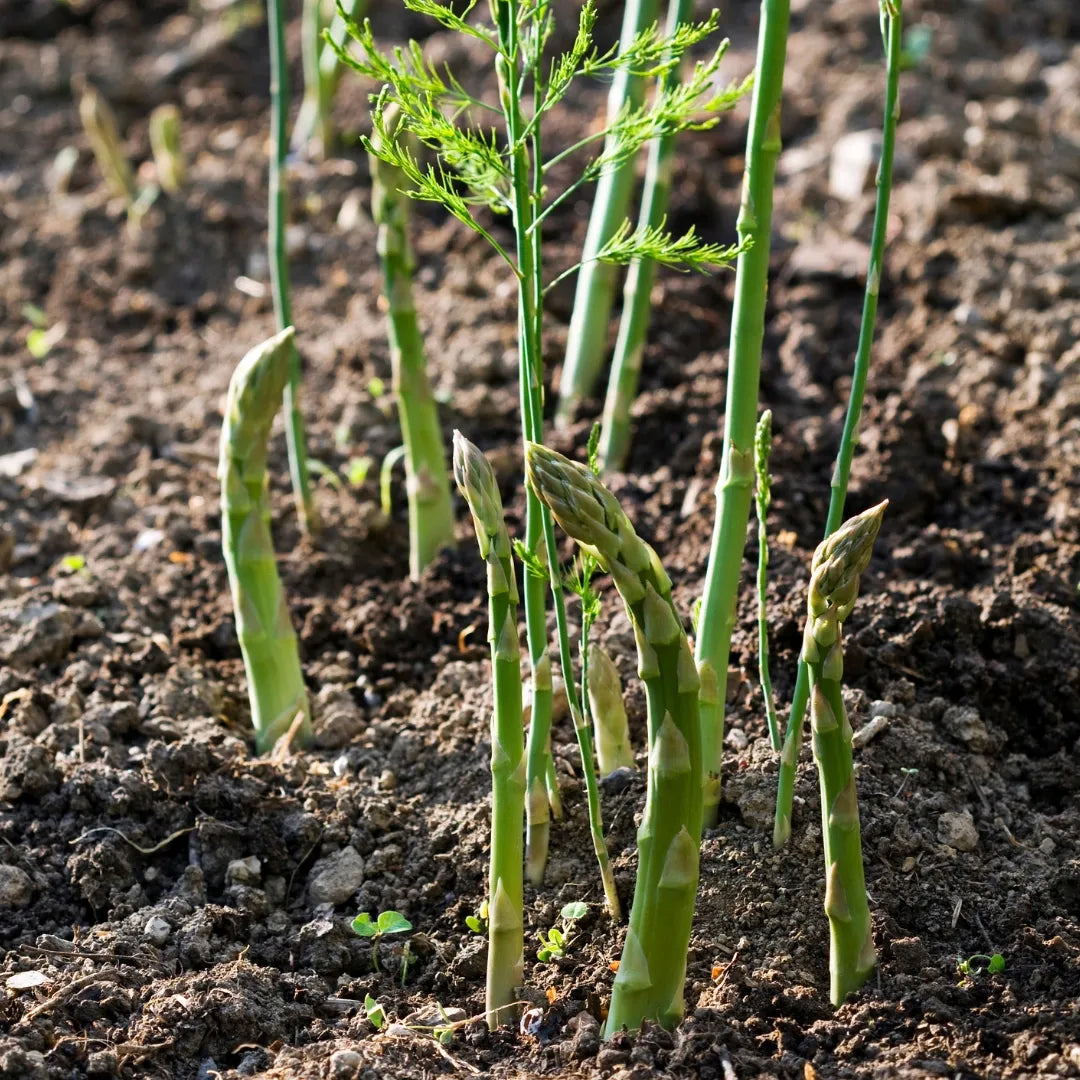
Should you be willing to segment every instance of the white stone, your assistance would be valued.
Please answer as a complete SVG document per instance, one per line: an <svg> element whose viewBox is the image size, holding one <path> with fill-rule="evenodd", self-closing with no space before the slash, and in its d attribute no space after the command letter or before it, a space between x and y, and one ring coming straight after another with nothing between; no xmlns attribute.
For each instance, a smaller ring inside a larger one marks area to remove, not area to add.
<svg viewBox="0 0 1080 1080"><path fill-rule="evenodd" d="M869 129L846 134L835 141L830 160L828 185L830 196L846 201L852 201L874 186L876 171L881 151L881 137L878 131Z"/></svg>
<svg viewBox="0 0 1080 1080"><path fill-rule="evenodd" d="M966 852L972 851L976 848L979 838L977 829L969 811L965 810L958 812L944 812L938 819L938 840L957 851Z"/></svg>

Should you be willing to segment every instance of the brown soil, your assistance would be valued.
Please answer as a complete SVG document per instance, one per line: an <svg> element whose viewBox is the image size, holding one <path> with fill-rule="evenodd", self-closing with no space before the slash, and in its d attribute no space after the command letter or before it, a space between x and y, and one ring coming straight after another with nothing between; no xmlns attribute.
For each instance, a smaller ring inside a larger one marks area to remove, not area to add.
<svg viewBox="0 0 1080 1080"><path fill-rule="evenodd" d="M436 1002L473 1018L482 1006L483 945L463 923L483 899L486 857L488 688L481 567L463 519L460 547L409 583L402 498L382 524L375 483L317 490L327 532L316 548L297 535L280 437L272 454L278 549L320 715L318 748L275 765L255 758L223 564L214 469L223 390L239 354L272 331L265 257L266 28L250 27L171 76L153 65L192 38L184 2L0 0L0 447L0 481L0 698L0 927L5 973L41 972L41 985L4 991L0 1077L596 1077L1080 1077L1080 594L1080 16L1073 0L910 2L907 19L933 31L930 56L903 77L901 146L876 354L850 505L892 500L886 527L851 625L847 684L856 727L879 715L889 723L858 755L865 852L882 965L865 990L840 1009L830 1008L814 767L802 765L791 850L774 855L768 836L776 766L761 719L749 581L739 603L722 820L706 839L683 1026L599 1044L593 1019L608 994L622 934L602 918L571 729L555 735L566 803L545 888L527 894L529 933L551 926L566 900L590 902L565 959L527 965L526 988L541 1010L523 1033L494 1033L472 1021L444 1048L422 1030ZM776 418L771 606L774 677L781 702L790 695L810 553L822 524L858 323L873 195L844 203L828 196L828 153L843 133L879 126L882 80L874 3L795 4L763 396ZM367 165L350 153L293 171L295 311L306 364L306 407L314 455L336 470L358 455L380 458L398 441L393 413L369 386L389 373L371 224L365 214ZM612 483L664 558L686 612L702 584L719 447L732 279L663 275L629 470ZM501 266L475 238L421 207L419 297L447 432L456 425L490 450L519 521L512 291ZM71 101L70 79L88 73L114 103L136 162L148 158L147 112L161 101L180 103L192 178L179 197L158 199L134 232L102 189ZM686 141L671 220L731 239L746 109ZM604 810L621 893L630 901L641 779L604 787ZM394 908L413 921L406 971L399 943L373 950L347 928L355 913ZM598 633L620 655L638 745L644 721L627 626L609 599ZM733 77L751 65L757 6L742 2L725 12ZM552 266L571 259L588 208L579 205L551 225ZM26 303L66 329L44 360L29 358ZM552 145L596 116L604 91L594 86L550 126ZM349 849L365 865L340 902L324 906L326 875ZM557 375L571 292L556 292L549 314L548 368ZM346 78L338 108L345 129L363 128L365 87ZM49 168L62 146L80 150L66 193L53 191ZM1001 952L1005 971L964 977L956 958ZM397 1027L378 1035L364 1016L364 995L376 995ZM556 444L580 454L591 417ZM462 61L461 47L437 34L427 46ZM412 18L389 34L430 32Z"/></svg>

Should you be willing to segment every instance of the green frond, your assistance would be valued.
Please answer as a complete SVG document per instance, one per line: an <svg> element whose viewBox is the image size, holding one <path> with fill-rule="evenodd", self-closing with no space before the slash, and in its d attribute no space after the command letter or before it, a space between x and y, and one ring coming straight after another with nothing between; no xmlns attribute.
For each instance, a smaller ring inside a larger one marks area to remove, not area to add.
<svg viewBox="0 0 1080 1080"><path fill-rule="evenodd" d="M597 62L598 53L593 42L593 35L597 14L595 0L586 0L581 9L579 16L578 30L572 47L552 63L545 94L537 109L537 114L545 112L562 100L574 78L590 65Z"/></svg>
<svg viewBox="0 0 1080 1080"><path fill-rule="evenodd" d="M404 5L407 9L432 18L445 28L468 36L484 42L497 51L497 41L491 28L469 24L467 17L476 5L477 0L470 0L462 11L456 12L448 5L435 0L404 0Z"/></svg>
<svg viewBox="0 0 1080 1080"><path fill-rule="evenodd" d="M646 259L679 269L705 271L711 267L730 264L748 246L745 241L732 245L709 244L699 238L693 226L684 234L676 236L666 230L666 219L657 226L639 226L634 229L629 221L625 221L611 238L599 251L597 257L599 261L624 265L638 258Z"/></svg>
<svg viewBox="0 0 1080 1080"><path fill-rule="evenodd" d="M586 70L585 74L592 74L601 68L610 70L623 69L644 76L658 76L666 73L679 64L687 51L703 41L717 30L719 23L719 12L714 9L706 20L680 24L673 33L667 34L659 22L642 30L630 43L627 48L605 60L600 67Z"/></svg>

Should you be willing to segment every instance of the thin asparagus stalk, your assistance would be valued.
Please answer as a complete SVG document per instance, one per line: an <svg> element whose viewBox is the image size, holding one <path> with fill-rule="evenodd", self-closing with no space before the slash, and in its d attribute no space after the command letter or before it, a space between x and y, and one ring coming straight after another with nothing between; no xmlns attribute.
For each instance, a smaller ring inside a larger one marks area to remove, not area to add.
<svg viewBox="0 0 1080 1080"><path fill-rule="evenodd" d="M422 335L419 327L412 289L414 262L408 235L408 197L402 192L408 185L401 172L374 153L369 155L372 181L373 218L378 226L378 250L383 270L393 382L405 447L410 534L410 575L415 581L441 548L454 545L454 516L437 409L428 376ZM397 128L396 108L393 115L389 117L386 130L393 131ZM378 146L378 132L372 141Z"/></svg>
<svg viewBox="0 0 1080 1080"><path fill-rule="evenodd" d="M307 147L312 157L322 157L330 153L334 139L331 108L340 73L340 64L337 53L324 39L320 0L304 0L302 32L302 55L304 79L304 92L291 140L293 151L300 151ZM342 47L348 36L345 19L336 12L325 34ZM347 17L359 20L367 6L367 0L341 0Z"/></svg>
<svg viewBox="0 0 1080 1080"><path fill-rule="evenodd" d="M257 750L265 754L301 718L292 740L299 745L311 741L310 706L302 675L296 637L277 570L270 528L271 511L266 470L267 443L273 419L279 408L287 376L293 332L291 326L247 353L241 360L230 382L221 440L218 476L221 484L223 552L229 576L238 637L245 665Z"/></svg>
<svg viewBox="0 0 1080 1080"><path fill-rule="evenodd" d="M623 468L630 441L630 411L635 399L646 342L651 308L651 294L655 276L655 261L638 257L630 264L624 288L622 312L605 401L600 456L602 468L606 471ZM666 135L650 143L638 223L640 228L661 226L666 214L670 190L675 140L675 135ZM669 0L666 32L670 35L692 15L693 0ZM674 65L663 79L668 87L677 87L681 78L680 66Z"/></svg>
<svg viewBox="0 0 1080 1080"><path fill-rule="evenodd" d="M289 273L285 240L287 196L284 177L287 146L286 130L289 95L287 61L285 45L283 0L267 0L271 77L271 115L269 181L268 242L271 283L276 320L279 330L292 325ZM305 532L318 532L318 522L311 494L304 425L300 402L301 388L300 358L294 342L290 341L289 374L284 393L284 401L290 472L300 525Z"/></svg>
<svg viewBox="0 0 1080 1080"><path fill-rule="evenodd" d="M83 85L79 98L78 109L81 122L89 140L96 161L108 186L115 195L122 197L130 204L134 203L138 195L131 165L124 151L114 113L102 95L89 83Z"/></svg>
<svg viewBox="0 0 1080 1080"><path fill-rule="evenodd" d="M697 703L699 679L685 633L671 599L671 584L654 550L639 538L615 498L589 470L540 445L530 444L526 452L527 482L547 504L561 527L612 576L636 632L640 672L647 689L650 756L647 801L638 839L639 866L629 928L613 991L606 1031L637 1030L646 1018L671 1028L682 1015L686 962L699 869L699 849L702 819L701 746Z"/></svg>
<svg viewBox="0 0 1080 1080"><path fill-rule="evenodd" d="M843 518L851 466L858 437L858 428L869 370L886 239L896 133L899 116L899 81L902 47L902 0L882 0L882 26L886 52L886 89L881 158L877 176L877 193L868 272L852 381L843 432L831 481L830 500L825 530L826 538L837 529ZM796 772L802 743L803 725L810 688L809 669L801 658L781 753L774 824L774 847L782 847L790 837Z"/></svg>
<svg viewBox="0 0 1080 1080"><path fill-rule="evenodd" d="M166 104L155 108L149 118L149 133L157 180L163 190L174 194L183 186L186 176L186 165L180 141L181 126L180 113L176 105Z"/></svg>
<svg viewBox="0 0 1080 1080"><path fill-rule="evenodd" d="M826 878L825 910L830 924L830 975L832 1003L838 1005L865 981L876 961L864 876L858 807L852 753L852 730L846 714L842 692L843 656L841 626L853 608L859 592L860 577L868 565L887 501L850 519L818 546L813 558L802 658L810 670L812 743L819 775Z"/></svg>
<svg viewBox="0 0 1080 1080"><path fill-rule="evenodd" d="M722 463L717 488L717 507L696 644L696 657L702 682L701 715L704 767L704 818L707 826L715 823L720 795L726 679L753 485L753 449L767 292L774 176L780 148L780 108L789 16L789 0L763 0L741 204L736 228L741 242L751 244L738 256L732 324Z"/></svg>
<svg viewBox="0 0 1080 1080"><path fill-rule="evenodd" d="M636 168L636 161L632 158L603 174L598 181L588 228L582 251L582 266L578 276L555 419L558 427L571 422L580 402L592 392L605 360L607 332L617 278L617 267L597 260L597 254L625 219L632 192ZM644 80L628 70L620 69L614 74L607 101L607 122L610 126L625 108L638 108L644 99ZM623 50L635 36L656 20L656 0L626 0L619 47ZM609 136L605 143L605 153L613 137Z"/></svg>
<svg viewBox="0 0 1080 1080"><path fill-rule="evenodd" d="M590 644L587 651L588 664L586 681L595 734L596 751L601 775L607 775L620 768L633 768L635 763L629 736L627 716L623 700L621 682L617 668L608 653L598 645Z"/></svg>
<svg viewBox="0 0 1080 1080"><path fill-rule="evenodd" d="M525 803L525 769L516 588L512 551L503 516L502 502L491 466L476 447L455 430L453 463L456 484L470 506L480 551L487 567L489 623L494 701L491 728L492 813L489 882L489 938L486 990L486 1019L491 1029L515 1019L516 990L523 978L523 831Z"/></svg>
<svg viewBox="0 0 1080 1080"><path fill-rule="evenodd" d="M768 468L772 437L772 412L767 410L762 413L755 434L755 467L756 481L755 504L758 523L758 559L757 582L758 604L758 640L759 674L766 713L767 726L773 749L779 751L781 747L780 736L769 668L769 651L767 605L767 571L769 560L767 528L767 515L771 499L771 479Z"/></svg>

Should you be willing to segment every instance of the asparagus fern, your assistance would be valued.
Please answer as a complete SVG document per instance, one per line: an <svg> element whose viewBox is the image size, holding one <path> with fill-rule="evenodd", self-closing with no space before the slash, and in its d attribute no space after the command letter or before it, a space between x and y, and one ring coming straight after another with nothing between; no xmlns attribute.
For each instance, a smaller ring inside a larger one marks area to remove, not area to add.
<svg viewBox="0 0 1080 1080"><path fill-rule="evenodd" d="M502 502L491 466L478 448L455 431L453 467L457 486L470 507L481 556L486 562L494 705L491 724L492 807L488 913L489 944L486 989L486 1018L491 1028L512 1020L523 970L523 831L525 800L525 770L516 587L512 551L503 516Z"/></svg>
<svg viewBox="0 0 1080 1080"><path fill-rule="evenodd" d="M240 362L230 382L221 437L218 475L221 486L223 551L230 582L237 632L245 667L257 748L261 754L272 749L280 737L293 730L293 743L301 744L311 741L310 706L302 676L296 637L276 565L270 527L271 512L266 467L267 443L273 419L280 406L288 373L293 334L291 326L248 352Z"/></svg>
<svg viewBox="0 0 1080 1080"><path fill-rule="evenodd" d="M636 1031L647 1018L670 1028L682 1017L686 961L698 878L702 817L701 748L698 706L699 679L684 629L671 599L671 584L655 551L638 537L614 496L588 469L538 444L529 444L526 456L528 483L551 510L560 527L613 578L633 626L638 646L639 672L646 685L648 704L649 766L647 804L638 836L638 871L630 922L613 992L606 1030L609 1035L625 1028Z"/></svg>
<svg viewBox="0 0 1080 1080"><path fill-rule="evenodd" d="M852 732L842 696L843 653L841 627L855 605L862 574L868 565L887 503L882 503L847 521L819 545L814 555L808 597L808 613L801 656L810 671L812 743L819 776L826 880L825 909L830 925L830 992L832 1002L838 1005L865 981L876 961L864 875L858 807L852 753Z"/></svg>

